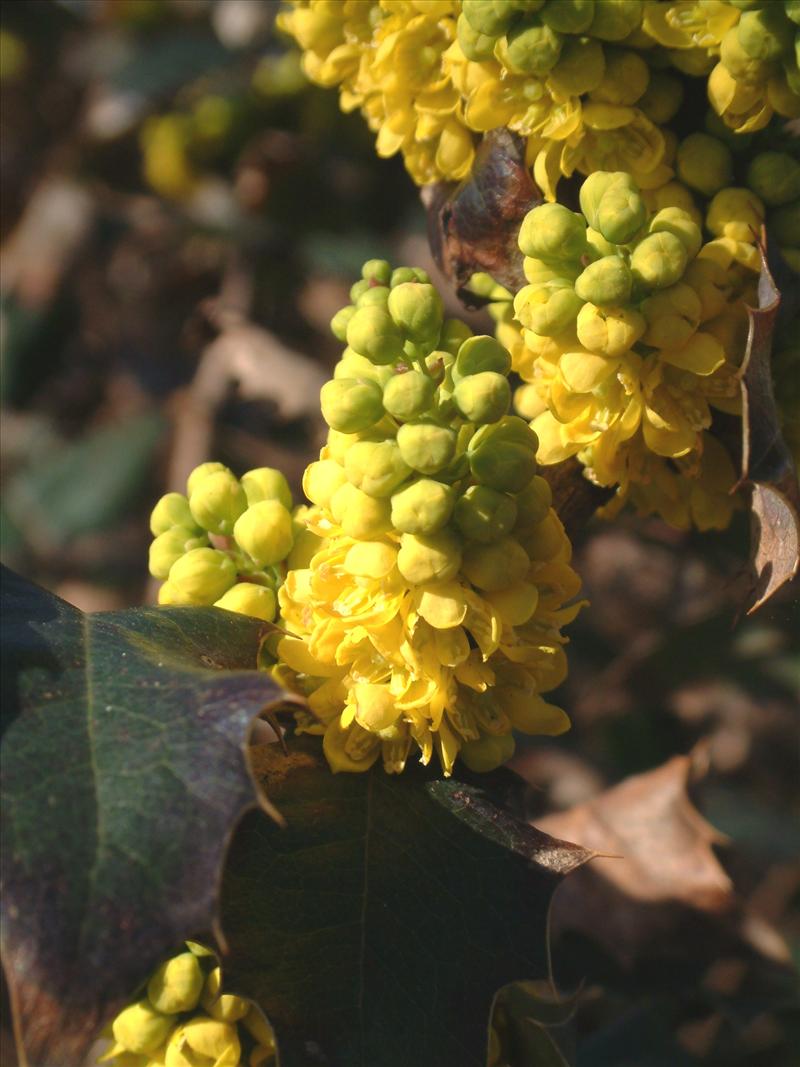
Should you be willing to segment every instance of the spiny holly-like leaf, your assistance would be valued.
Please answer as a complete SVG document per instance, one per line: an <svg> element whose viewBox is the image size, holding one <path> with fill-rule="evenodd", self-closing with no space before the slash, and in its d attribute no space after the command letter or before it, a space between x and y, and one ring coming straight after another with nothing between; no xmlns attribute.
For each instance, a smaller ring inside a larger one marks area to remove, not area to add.
<svg viewBox="0 0 800 1067"><path fill-rule="evenodd" d="M417 766L394 778L378 767L365 775L331 774L322 756L318 739L294 738L286 755L267 745L258 761L266 788L287 820L283 830L258 813L246 817L234 839L223 885L221 923L230 951L224 963L231 989L254 997L276 1028L282 1067L445 1067L486 1067L488 1015L497 990L509 982L547 975L546 930L549 899L562 876L582 864L592 853L540 833L513 818L475 785L437 779ZM496 784L509 781L502 775L489 779Z"/></svg>
<svg viewBox="0 0 800 1067"><path fill-rule="evenodd" d="M789 450L783 438L773 389L771 360L775 333L781 318L797 316L796 275L787 287L787 296L784 301L775 280L776 264L768 262L762 250L762 269L759 284L758 309L748 308L749 330L746 351L742 369L743 415L742 481L752 485L752 564L756 576L749 612L757 610L783 585L794 578L800 565L800 491L797 473Z"/></svg>
<svg viewBox="0 0 800 1067"><path fill-rule="evenodd" d="M487 272L497 281L515 291L525 284L522 262L523 258L517 244L517 237L522 220L529 210L542 199L525 164L523 141L508 130L500 129L487 134L478 150L471 176L460 184L442 183L424 188L423 199L427 210L429 243L435 260L465 302L474 303L476 298L465 288L471 276L478 272Z"/></svg>
<svg viewBox="0 0 800 1067"><path fill-rule="evenodd" d="M154 608L87 615L7 571L3 583L3 864L2 951L25 1063L49 1067L79 1064L100 1028L164 956L186 936L209 929L215 917L220 869L231 831L243 812L256 804L257 792L245 755L252 719L282 695L268 676L253 669L267 624L216 609Z"/></svg>

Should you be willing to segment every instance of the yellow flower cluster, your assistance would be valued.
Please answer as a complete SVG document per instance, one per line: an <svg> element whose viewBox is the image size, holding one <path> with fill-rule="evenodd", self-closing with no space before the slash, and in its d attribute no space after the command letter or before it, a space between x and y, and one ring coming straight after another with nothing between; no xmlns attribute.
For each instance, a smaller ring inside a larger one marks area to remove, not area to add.
<svg viewBox="0 0 800 1067"><path fill-rule="evenodd" d="M641 194L628 174L596 172L581 189L582 216L554 203L535 208L524 220L519 239L529 284L516 294L513 310L500 291L489 292L498 322L498 337L511 347L514 368L526 383L515 394L515 409L529 420L539 439L538 460L546 466L576 455L596 484L618 487L609 514L629 499L641 513L657 512L675 526L725 527L735 504L729 493L736 477L726 450L709 433L713 408L736 415L741 408L738 370L748 333L744 296L754 296L756 276L749 269L754 246L742 239L760 211L756 198L745 190L725 190L712 202L710 214L721 235L703 246L700 229L688 214L677 208L665 208L650 217Z"/></svg>
<svg viewBox="0 0 800 1067"><path fill-rule="evenodd" d="M197 943L186 942L187 950L164 962L150 978L143 996L123 1009L112 1022L108 1035L112 1044L98 1061L116 1067L246 1067L274 1067L276 1050L272 1029L258 1009L247 999L223 992L221 971L212 952Z"/></svg>
<svg viewBox="0 0 800 1067"><path fill-rule="evenodd" d="M708 76L709 101L729 128L744 132L763 128L774 112L786 117L800 115L800 80L792 44L800 10L794 0L739 3L726 0L424 0L289 0L291 7L279 16L279 25L300 43L306 74L319 85L339 86L343 110L360 109L377 138L377 152L384 157L400 151L416 183L462 179L470 173L478 135L504 125L526 139L526 153L536 181L548 199L554 199L559 177L602 170L626 170L643 188L656 189L673 179L663 127L677 112L684 96L681 75Z"/></svg>
<svg viewBox="0 0 800 1067"><path fill-rule="evenodd" d="M509 759L514 747L512 728L534 734L557 734L569 727L565 713L541 697L561 682L567 670L561 628L576 615L579 580L570 565L571 545L553 508L548 484L535 473L536 438L524 420L508 413L510 356L492 337L474 337L464 323L443 319L439 296L421 273L408 282L403 269L390 275L388 264L369 263L352 295L356 303L334 317L333 330L349 342L333 379L322 390L322 410L332 429L318 461L307 468L303 488L313 504L305 516L306 529L322 541L306 566L291 568L280 590L281 625L290 633L277 644L281 676L308 697L308 712L298 714L300 730L323 735L324 753L334 771L364 771L381 758L388 773L400 773L414 750L425 764L436 754L446 775L459 757L474 770L488 770Z"/></svg>

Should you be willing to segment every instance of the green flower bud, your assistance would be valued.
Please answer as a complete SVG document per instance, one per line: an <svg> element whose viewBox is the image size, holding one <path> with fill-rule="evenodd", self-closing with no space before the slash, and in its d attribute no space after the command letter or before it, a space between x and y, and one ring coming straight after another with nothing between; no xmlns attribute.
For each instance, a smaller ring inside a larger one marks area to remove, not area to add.
<svg viewBox="0 0 800 1067"><path fill-rule="evenodd" d="M411 473L411 468L404 460L398 441L386 440L377 442L361 441L354 444L348 451L345 458L345 470L350 483L369 495L380 498L389 497L394 491Z"/></svg>
<svg viewBox="0 0 800 1067"><path fill-rule="evenodd" d="M337 489L331 500L330 508L335 521L339 523L345 535L358 540L373 540L392 530L390 501L386 498L380 499L371 496L347 482Z"/></svg>
<svg viewBox="0 0 800 1067"><path fill-rule="evenodd" d="M330 427L343 433L355 433L368 429L380 420L383 415L382 390L376 383L368 380L343 378L326 382L321 389L320 400L323 417Z"/></svg>
<svg viewBox="0 0 800 1067"><path fill-rule="evenodd" d="M359 299L370 287L370 282L365 279L360 279L351 286L349 296L352 304L357 304Z"/></svg>
<svg viewBox="0 0 800 1067"><path fill-rule="evenodd" d="M343 467L333 459L325 459L309 463L303 475L303 492L310 501L321 506L328 506L333 495L340 486L346 482L346 477Z"/></svg>
<svg viewBox="0 0 800 1067"><path fill-rule="evenodd" d="M518 6L514 0L464 0L462 7L464 16L475 31L481 34L494 38L502 36L506 33L511 23L518 12Z"/></svg>
<svg viewBox="0 0 800 1067"><path fill-rule="evenodd" d="M212 461L201 464L192 471L188 477L187 482L187 496L190 498L193 492L205 478L212 474L223 472L231 473L228 467L218 462Z"/></svg>
<svg viewBox="0 0 800 1067"><path fill-rule="evenodd" d="M605 70L605 59L602 46L598 41L587 38L568 38L564 40L559 61L549 74L547 85L561 95L580 96L595 89L602 81Z"/></svg>
<svg viewBox="0 0 800 1067"><path fill-rule="evenodd" d="M507 375L511 368L511 357L507 349L492 337L487 335L476 335L465 340L459 348L453 371L453 381L457 382L467 376L487 371L495 372L501 375Z"/></svg>
<svg viewBox="0 0 800 1067"><path fill-rule="evenodd" d="M539 76L546 76L557 63L561 50L562 38L548 26L544 24L539 16L534 16L512 30L508 35L504 58L508 66L517 73Z"/></svg>
<svg viewBox="0 0 800 1067"><path fill-rule="evenodd" d="M150 519L150 530L155 537L177 526L191 528L197 528L190 511L188 499L180 493L172 492L162 496L153 509Z"/></svg>
<svg viewBox="0 0 800 1067"><path fill-rule="evenodd" d="M586 222L580 215L557 203L546 203L533 208L524 218L518 235L518 245L524 255L540 259L571 260L578 259L586 250Z"/></svg>
<svg viewBox="0 0 800 1067"><path fill-rule="evenodd" d="M192 1010L199 1001L204 982L204 976L198 960L193 953L185 951L162 964L151 978L147 987L147 995L151 1004L157 1011L167 1014L175 1014Z"/></svg>
<svg viewBox="0 0 800 1067"><path fill-rule="evenodd" d="M222 993L222 982L221 971L220 967L215 967L208 975L202 997L202 1007L210 1016L216 1020L228 1023L236 1023L247 1015L251 1007L251 1002L240 996Z"/></svg>
<svg viewBox="0 0 800 1067"><path fill-rule="evenodd" d="M491 58L493 54L496 38L480 33L473 28L463 12L457 18L456 28L458 43L467 59L476 62Z"/></svg>
<svg viewBox="0 0 800 1067"><path fill-rule="evenodd" d="M443 324L439 340L439 349L448 352L455 357L464 341L473 336L472 330L463 321L456 319L446 319Z"/></svg>
<svg viewBox="0 0 800 1067"><path fill-rule="evenodd" d="M362 267L362 278L382 286L389 286L392 275L392 269L388 261L380 259L372 259L365 262Z"/></svg>
<svg viewBox="0 0 800 1067"><path fill-rule="evenodd" d="M207 475L190 494L189 504L192 515L196 523L210 532L222 535L230 535L235 522L247 506L247 497L238 480L231 472L223 470Z"/></svg>
<svg viewBox="0 0 800 1067"><path fill-rule="evenodd" d="M547 515L552 504L552 491L548 482L541 475L536 475L525 489L516 496L517 516L516 525L521 528L528 528L541 522Z"/></svg>
<svg viewBox="0 0 800 1067"><path fill-rule="evenodd" d="M800 25L800 0L784 0L784 12L789 19L797 25Z"/></svg>
<svg viewBox="0 0 800 1067"><path fill-rule="evenodd" d="M171 568L177 560L191 550L208 544L207 537L198 535L197 527L188 528L184 527L173 527L158 536L152 543L149 550L149 571L152 576L163 581L167 579Z"/></svg>
<svg viewBox="0 0 800 1067"><path fill-rule="evenodd" d="M586 233L587 233L587 242L591 250L600 258L605 256L618 254L616 245L607 240L600 232L588 226Z"/></svg>
<svg viewBox="0 0 800 1067"><path fill-rule="evenodd" d="M673 233L683 244L690 260L695 258L702 245L702 234L700 228L688 214L679 207L668 207L660 210L651 220L648 229L650 233L665 232Z"/></svg>
<svg viewBox="0 0 800 1067"><path fill-rule="evenodd" d="M459 758L469 770L478 773L487 773L499 767L510 760L515 750L515 740L511 733L500 735L484 734L479 739L463 742L459 750Z"/></svg>
<svg viewBox="0 0 800 1067"><path fill-rule="evenodd" d="M590 264L575 281L575 293L582 301L590 301L599 306L612 306L625 303L629 300L633 281L630 269L623 259L616 255L610 255Z"/></svg>
<svg viewBox="0 0 800 1067"><path fill-rule="evenodd" d="M517 520L517 505L513 497L482 485L470 486L456 504L454 512L455 522L463 536L468 540L486 544L493 542L509 533Z"/></svg>
<svg viewBox="0 0 800 1067"><path fill-rule="evenodd" d="M643 339L645 344L659 348L682 348L696 331L700 323L702 307L699 297L689 285L679 282L650 296L641 303L641 310L647 321L648 327Z"/></svg>
<svg viewBox="0 0 800 1067"><path fill-rule="evenodd" d="M392 273L390 281L390 287L393 288L400 284L408 282L429 282L429 278L426 272L419 268L405 267L401 267L395 269Z"/></svg>
<svg viewBox="0 0 800 1067"><path fill-rule="evenodd" d="M357 309L372 306L377 306L385 309L388 303L388 298L390 291L389 287L384 285L371 285L359 298L357 304Z"/></svg>
<svg viewBox="0 0 800 1067"><path fill-rule="evenodd" d="M570 34L583 33L591 24L594 16L595 0L550 0L543 9L540 16L543 23L557 33Z"/></svg>
<svg viewBox="0 0 800 1067"><path fill-rule="evenodd" d="M630 106L638 102L646 91L650 78L650 72L647 64L637 53L627 50L607 49L605 55L605 73L602 81L592 94L592 100L617 106Z"/></svg>
<svg viewBox="0 0 800 1067"><path fill-rule="evenodd" d="M115 1041L127 1051L142 1054L148 1054L156 1051L166 1040L175 1025L175 1019L158 1011L144 998L129 1006L117 1015L112 1024L112 1031Z"/></svg>
<svg viewBox="0 0 800 1067"><path fill-rule="evenodd" d="M397 443L403 460L411 468L424 474L435 474L447 466L454 459L456 446L456 434L452 429L432 423L406 423L398 430Z"/></svg>
<svg viewBox="0 0 800 1067"><path fill-rule="evenodd" d="M391 519L393 527L399 531L405 533L430 535L437 532L446 525L453 510L455 496L453 488L423 477L391 497Z"/></svg>
<svg viewBox="0 0 800 1067"><path fill-rule="evenodd" d="M455 535L446 529L431 535L422 535L403 533L397 559L397 566L402 576L411 584L421 584L451 580L458 574L461 564L461 547Z"/></svg>
<svg viewBox="0 0 800 1067"><path fill-rule="evenodd" d="M642 19L642 12L643 6L641 0L604 0L595 4L595 11L593 20L589 31L591 36L608 41L621 41L640 26Z"/></svg>
<svg viewBox="0 0 800 1067"><path fill-rule="evenodd" d="M416 282L404 282L393 287L389 296L388 311L396 326L413 342L421 344L434 342L438 338L443 320L443 305L440 295L431 284Z"/></svg>
<svg viewBox="0 0 800 1067"><path fill-rule="evenodd" d="M676 76L660 71L652 71L650 75L650 81L647 89L637 103L638 108L656 125L663 127L673 119L680 109L684 95L683 84Z"/></svg>
<svg viewBox="0 0 800 1067"><path fill-rule="evenodd" d="M538 447L538 438L522 419L515 416L506 416L497 422L481 428L470 441L467 452L471 473L477 482L503 492L517 493L525 489L536 472L535 454Z"/></svg>
<svg viewBox="0 0 800 1067"><path fill-rule="evenodd" d="M212 1067L238 1067L241 1057L241 1046L235 1025L202 1016L198 1016L189 1020L177 1028L170 1039L166 1049L164 1062L166 1067Z"/></svg>
<svg viewBox="0 0 800 1067"><path fill-rule="evenodd" d="M514 305L515 315L521 324L541 336L552 337L564 331L573 325L583 302L573 289L572 283L564 279L559 279L542 285L527 285L516 294Z"/></svg>
<svg viewBox="0 0 800 1067"><path fill-rule="evenodd" d="M175 561L170 571L170 585L192 604L212 604L236 582L236 565L230 557L215 548L193 548L190 552Z"/></svg>
<svg viewBox="0 0 800 1067"><path fill-rule="evenodd" d="M747 11L742 14L737 27L738 40L741 47L751 58L764 61L777 60L792 49L794 41L794 28L784 15L782 4L769 3L756 10Z"/></svg>
<svg viewBox="0 0 800 1067"><path fill-rule="evenodd" d="M637 310L630 308L599 308L593 304L587 302L578 315L576 330L580 343L590 352L615 358L626 353L644 333L646 328L646 323L643 317Z"/></svg>
<svg viewBox="0 0 800 1067"><path fill-rule="evenodd" d="M767 79L774 68L773 64L760 59L751 57L743 48L739 41L738 25L729 29L724 35L720 44L720 62L736 81L749 85L761 85Z"/></svg>
<svg viewBox="0 0 800 1067"><path fill-rule="evenodd" d="M767 205L776 206L785 204L800 197L800 163L787 153L770 151L761 153L754 157L749 165L747 173L747 184Z"/></svg>
<svg viewBox="0 0 800 1067"><path fill-rule="evenodd" d="M507 377L492 371L485 371L465 377L455 386L454 397L456 405L463 416L473 422L479 424L495 422L508 411L511 400L511 390Z"/></svg>
<svg viewBox="0 0 800 1067"><path fill-rule="evenodd" d="M339 342L345 343L347 327L350 320L356 312L356 307L353 305L347 305L339 310L333 317L330 323L330 330Z"/></svg>
<svg viewBox="0 0 800 1067"><path fill-rule="evenodd" d="M334 379L350 378L355 379L363 379L374 382L382 389L395 372L394 367L390 365L378 366L365 357L356 353L349 345L343 352L341 358L334 367L333 374Z"/></svg>
<svg viewBox="0 0 800 1067"><path fill-rule="evenodd" d="M624 182L616 182L607 189L598 206L595 225L601 234L609 241L617 245L630 243L645 223L647 216L646 205L638 189Z"/></svg>
<svg viewBox="0 0 800 1067"><path fill-rule="evenodd" d="M677 152L676 162L678 175L688 186L697 190L707 197L711 197L720 189L730 184L733 172L733 159L730 151L724 143L702 132L695 132L686 137L681 143Z"/></svg>
<svg viewBox="0 0 800 1067"><path fill-rule="evenodd" d="M347 343L358 354L378 365L387 365L395 362L403 357L403 347L401 334L387 310L378 306L369 306L358 309L349 322L347 328Z"/></svg>
<svg viewBox="0 0 800 1067"><path fill-rule="evenodd" d="M269 622L274 621L277 613L277 603L274 590L267 586L258 585L252 582L242 582L235 585L213 604L217 607L240 614L264 620Z"/></svg>
<svg viewBox="0 0 800 1067"><path fill-rule="evenodd" d="M514 538L506 536L490 544L480 544L468 545L464 551L461 569L470 582L479 589L490 592L508 588L523 581L530 568L530 561L524 549Z"/></svg>
<svg viewBox="0 0 800 1067"><path fill-rule="evenodd" d="M292 520L290 512L277 500L264 500L249 507L237 521L233 532L237 545L245 552L261 567L273 566L283 561L291 550L293 541Z"/></svg>
<svg viewBox="0 0 800 1067"><path fill-rule="evenodd" d="M395 374L385 386L383 394L383 407L395 418L404 421L418 417L428 411L433 403L436 387L434 380L419 371L413 370L405 373Z"/></svg>
<svg viewBox="0 0 800 1067"><path fill-rule="evenodd" d="M265 467L250 470L243 475L240 481L246 495L249 505L272 499L280 501L288 510L292 510L293 504L292 494L287 481L282 472L277 469Z"/></svg>
<svg viewBox="0 0 800 1067"><path fill-rule="evenodd" d="M682 276L687 264L688 256L683 242L672 233L658 232L645 237L636 247L631 257L630 264L635 280L644 287L650 289L666 288L679 280Z"/></svg>

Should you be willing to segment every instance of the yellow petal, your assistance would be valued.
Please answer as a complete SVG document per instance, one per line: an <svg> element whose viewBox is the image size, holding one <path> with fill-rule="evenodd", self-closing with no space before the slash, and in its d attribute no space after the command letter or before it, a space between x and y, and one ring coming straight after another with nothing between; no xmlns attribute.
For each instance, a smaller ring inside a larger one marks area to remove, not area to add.
<svg viewBox="0 0 800 1067"><path fill-rule="evenodd" d="M467 605L462 587L458 582L447 582L421 587L416 597L418 614L436 629L445 629L459 626L465 619L467 612Z"/></svg>
<svg viewBox="0 0 800 1067"><path fill-rule="evenodd" d="M725 352L723 347L717 339L710 334L698 332L694 334L683 348L675 349L661 350L659 354L664 361L674 366L701 376L706 376L711 374L725 362Z"/></svg>

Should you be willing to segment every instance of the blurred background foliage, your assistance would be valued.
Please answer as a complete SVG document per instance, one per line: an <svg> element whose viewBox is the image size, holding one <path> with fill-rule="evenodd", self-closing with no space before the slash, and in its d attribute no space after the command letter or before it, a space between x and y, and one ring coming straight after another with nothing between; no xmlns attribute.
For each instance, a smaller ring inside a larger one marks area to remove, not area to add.
<svg viewBox="0 0 800 1067"><path fill-rule="evenodd" d="M146 569L149 507L162 492L179 488L193 465L213 456L239 471L263 464L283 467L294 485L322 439L317 392L339 352L327 326L367 257L423 266L434 274L418 195L399 160L379 161L361 118L339 113L336 95L305 84L295 51L273 30L277 3L246 0L29 0L4 6L0 47L2 146L0 221L2 228L2 556L5 563L88 611L153 601ZM737 617L748 586L746 518L740 514L724 536L680 533L652 520L593 524L577 539L576 558L592 605L571 629L571 674L559 697L576 725L563 739L525 742L514 763L527 782L526 813L545 828L626 860L600 860L555 910L554 968L563 989L583 988L567 1042L580 1067L789 1066L797 1063L800 1031L791 961L800 958L798 703L800 699L800 613L791 587L752 620ZM537 1030L534 1007L504 1024L508 1046L523 1064ZM616 802L604 791L627 779L631 791ZM686 790L717 834L691 812ZM685 764L667 764L676 753L692 754ZM629 779L661 767L662 776Z"/></svg>

